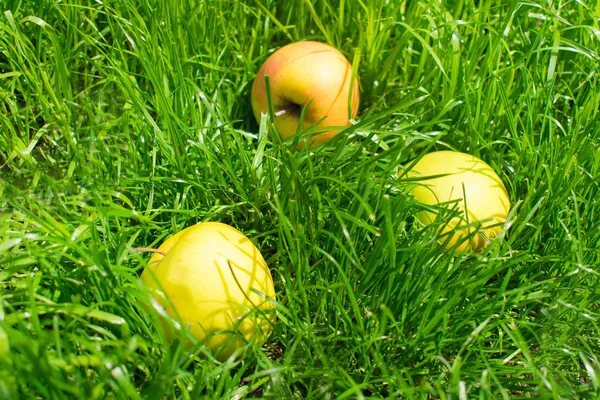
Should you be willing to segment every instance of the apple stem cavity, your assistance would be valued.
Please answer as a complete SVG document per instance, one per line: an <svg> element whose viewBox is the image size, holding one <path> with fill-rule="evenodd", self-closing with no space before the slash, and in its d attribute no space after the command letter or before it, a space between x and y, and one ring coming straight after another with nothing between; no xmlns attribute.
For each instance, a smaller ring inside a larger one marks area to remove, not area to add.
<svg viewBox="0 0 600 400"><path fill-rule="evenodd" d="M158 249L150 248L139 247L134 249L136 252L143 253L148 252L162 254L160 255L166 256L167 253L163 251Z"/></svg>
<svg viewBox="0 0 600 400"><path fill-rule="evenodd" d="M287 113L289 113L293 112L298 109L298 105L295 104L291 106L278 111L274 112L274 116L277 117L284 115Z"/></svg>

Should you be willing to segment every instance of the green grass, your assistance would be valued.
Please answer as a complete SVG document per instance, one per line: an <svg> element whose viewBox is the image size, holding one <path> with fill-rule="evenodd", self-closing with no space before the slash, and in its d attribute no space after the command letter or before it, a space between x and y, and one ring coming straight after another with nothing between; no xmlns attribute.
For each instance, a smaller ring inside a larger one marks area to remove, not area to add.
<svg viewBox="0 0 600 400"><path fill-rule="evenodd" d="M4 0L0 10L0 399L57 398L340 398L599 398L600 386L600 7L593 1L420 1L173 1ZM179 342L167 345L142 306L138 278L149 256L133 252L134 247L154 247L174 233L197 222L210 220L232 224L254 240L272 270L279 303L277 324L266 345L237 360L220 363L204 355L203 348L184 349ZM259 128L250 109L250 88L257 70L271 52L289 42L308 39L327 42L344 52L359 72L362 98L357 128L312 153L297 152L268 138L268 121ZM481 253L456 255L440 248L433 229L425 229L414 220L421 206L409 197L396 173L414 158L437 149L453 149L474 154L493 166L506 184L513 206L506 235Z"/></svg>

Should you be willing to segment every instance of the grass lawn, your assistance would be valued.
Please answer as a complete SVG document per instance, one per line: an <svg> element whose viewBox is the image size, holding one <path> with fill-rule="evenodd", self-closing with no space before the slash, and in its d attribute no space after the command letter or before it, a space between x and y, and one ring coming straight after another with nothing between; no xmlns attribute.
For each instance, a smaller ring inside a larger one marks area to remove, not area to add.
<svg viewBox="0 0 600 400"><path fill-rule="evenodd" d="M273 398L412 398L425 399L600 398L600 4L595 1L457 1L263 0L245 1L139 0L2 0L0 10L0 399ZM253 240L269 264L277 294L277 321L266 345L250 347L245 357L221 362L211 358L202 346L185 347L182 340L166 342L159 326L152 322L138 279L150 255L134 252L135 247L156 247L176 232L201 221L220 221L234 226ZM361 102L355 128L309 153L271 139L267 118L258 125L251 111L250 90L259 67L275 49L299 40L319 40L342 50L360 78ZM502 235L479 253L453 253L437 242L436 226L424 227L415 217L424 206L412 199L398 175L404 165L431 151L446 149L470 153L486 161L504 181L513 206Z"/></svg>

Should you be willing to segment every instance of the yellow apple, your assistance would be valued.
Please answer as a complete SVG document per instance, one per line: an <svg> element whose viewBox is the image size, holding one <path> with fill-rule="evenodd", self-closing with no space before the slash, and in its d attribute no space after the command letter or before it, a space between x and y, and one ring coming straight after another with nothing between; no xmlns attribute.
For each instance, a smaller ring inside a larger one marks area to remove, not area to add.
<svg viewBox="0 0 600 400"><path fill-rule="evenodd" d="M318 122L315 126L320 133L316 134L307 132L297 147L302 148L306 142L311 149L326 142L348 126L350 118L355 118L358 108L359 101L358 78L352 79L352 66L340 51L323 43L311 41L291 43L279 49L269 57L259 70L252 87L252 106L255 117L260 122L261 113L268 113L268 103L265 76L269 77L271 94L275 117L274 123L283 140L296 134L300 119L302 108L308 106L301 128L303 130Z"/></svg>
<svg viewBox="0 0 600 400"><path fill-rule="evenodd" d="M510 207L510 201L505 186L499 177L490 166L478 158L468 154L452 151L437 151L425 155L408 172L410 191L416 200L426 205L456 210L459 215L452 217L442 229L443 234L440 240L446 240L448 235L452 235L447 244L448 248L456 246L457 251L477 250L487 246L490 240L499 234L508 215ZM420 221L427 225L433 223L439 215L435 212L421 210L418 216Z"/></svg>
<svg viewBox="0 0 600 400"><path fill-rule="evenodd" d="M275 291L271 274L261 254L252 242L243 234L229 225L215 222L207 222L192 226L179 232L165 241L155 252L141 276L141 280L150 290L156 302L155 306L159 312L165 312L188 328L194 337L205 344L218 359L225 360L249 341L261 346L269 335L274 317L272 300L275 300Z"/></svg>

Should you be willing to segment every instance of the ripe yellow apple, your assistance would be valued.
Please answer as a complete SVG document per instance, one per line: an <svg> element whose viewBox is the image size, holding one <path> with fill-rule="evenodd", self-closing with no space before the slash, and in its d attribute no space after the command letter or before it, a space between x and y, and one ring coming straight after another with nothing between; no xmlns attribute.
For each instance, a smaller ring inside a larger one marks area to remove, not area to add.
<svg viewBox="0 0 600 400"><path fill-rule="evenodd" d="M415 199L421 203L432 206L440 206L455 210L459 213L449 221L442 230L443 234L452 235L446 247L456 246L456 250L460 252L485 248L491 239L499 234L510 210L510 201L505 186L499 177L488 164L478 158L468 154L452 151L438 151L427 154L418 161L407 174L412 179L423 178L409 183L410 190ZM435 212L421 211L418 216L420 221L427 225L435 221L438 216ZM441 239L445 240L447 236L443 235Z"/></svg>
<svg viewBox="0 0 600 400"><path fill-rule="evenodd" d="M165 310L171 317L189 327L191 335L204 343L218 359L225 360L237 349L251 341L260 346L269 334L274 317L272 300L275 300L275 291L271 274L260 252L246 236L231 226L215 222L207 222L192 226L179 232L165 241L151 258L141 277L142 282L151 289L152 294L161 307L159 311Z"/></svg>
<svg viewBox="0 0 600 400"><path fill-rule="evenodd" d="M323 43L311 41L291 43L279 49L269 57L259 70L252 87L252 107L256 120L260 121L261 113L268 113L268 102L265 81L265 76L269 77L270 86L275 118L274 124L284 140L296 134L300 119L302 108L309 103L301 129L306 129L323 118L315 127L319 129L319 134L309 134L299 142L298 148L304 147L304 142L308 142L309 147L313 148L325 143L349 125L349 120L355 117L358 109L359 99L358 78L352 80L352 66L340 51ZM351 92L352 93L351 108L349 104Z"/></svg>

